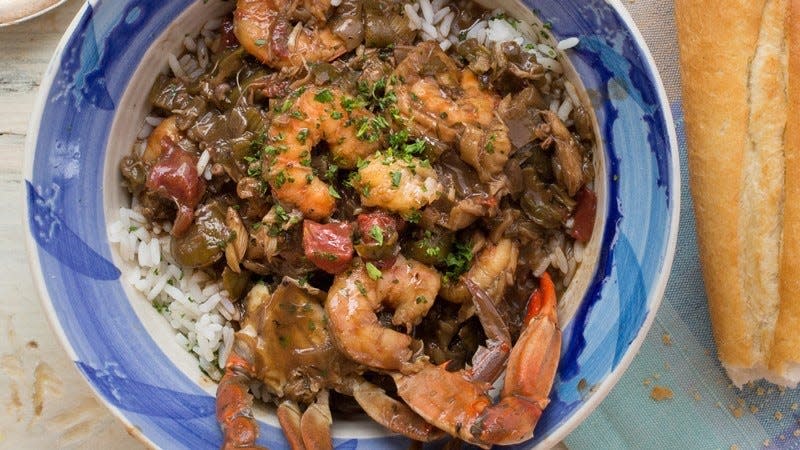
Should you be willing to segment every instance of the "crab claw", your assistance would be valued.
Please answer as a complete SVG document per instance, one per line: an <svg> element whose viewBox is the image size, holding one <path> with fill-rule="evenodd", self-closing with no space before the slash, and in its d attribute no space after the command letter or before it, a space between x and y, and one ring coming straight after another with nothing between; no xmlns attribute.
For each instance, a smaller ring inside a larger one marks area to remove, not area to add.
<svg viewBox="0 0 800 450"><path fill-rule="evenodd" d="M371 418L389 430L420 442L430 442L444 437L445 433L438 429L418 415L403 403L387 395L383 389L365 381L361 381L354 386L353 395L357 402Z"/></svg>
<svg viewBox="0 0 800 450"><path fill-rule="evenodd" d="M317 401L308 407L302 414L297 404L291 401L285 401L277 408L277 415L282 429L291 449L296 450L332 450L332 438L331 434L332 416L330 411L327 391L321 391L318 396Z"/></svg>
<svg viewBox="0 0 800 450"><path fill-rule="evenodd" d="M515 444L531 438L535 427L544 409L547 405L560 358L561 332L557 325L555 290L548 275L540 280L541 295L536 295L531 309L533 313L521 335L511 351L501 392L497 402L493 402L488 393L490 385L472 379L467 372L448 372L444 366L429 366L412 375L393 374L401 398L418 414L437 427L467 442L486 448L496 444L503 445Z"/></svg>
<svg viewBox="0 0 800 450"><path fill-rule="evenodd" d="M222 449L248 449L267 450L258 446L254 443L258 437L258 425L252 414L253 399L247 390L251 380L252 362L253 354L249 351L246 340L236 340L233 350L227 361L225 373L217 388L216 407L216 416L224 434Z"/></svg>

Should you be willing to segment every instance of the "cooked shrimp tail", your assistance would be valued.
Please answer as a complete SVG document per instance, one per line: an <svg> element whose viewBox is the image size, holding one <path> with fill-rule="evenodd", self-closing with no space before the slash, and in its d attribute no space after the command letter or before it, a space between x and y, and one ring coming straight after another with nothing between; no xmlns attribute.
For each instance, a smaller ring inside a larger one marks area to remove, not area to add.
<svg viewBox="0 0 800 450"><path fill-rule="evenodd" d="M440 276L436 270L418 262L399 257L392 268L381 272L377 268L359 264L349 272L337 276L331 288L325 305L331 331L338 348L351 359L368 367L385 370L409 370L415 363L416 351L412 348L414 341L409 335L381 326L376 313L383 305L394 307L393 325L405 326L407 330L420 323L431 307L440 287Z"/></svg>
<svg viewBox="0 0 800 450"><path fill-rule="evenodd" d="M297 207L307 218L320 221L329 217L335 209L337 193L326 183L316 176L311 166L311 153L313 148L322 141L327 142L334 162L339 167L346 169L355 169L359 160L363 160L377 151L381 145L381 141L359 133L357 123L367 123L375 117L364 106L345 108L341 105L347 97L337 88L324 89L311 89L295 94L285 101L283 111L273 121L268 133L272 144L265 151L263 174L273 189L273 193L280 201Z"/></svg>
<svg viewBox="0 0 800 450"><path fill-rule="evenodd" d="M298 22L293 25L291 19L293 2L274 0L238 0L234 18L234 29L236 36L246 51L267 65L276 68L300 67L305 63L325 62L335 59L348 51L348 44L329 29L323 26L328 11L332 8L330 0L314 1L306 1L308 11L319 25L314 27Z"/></svg>

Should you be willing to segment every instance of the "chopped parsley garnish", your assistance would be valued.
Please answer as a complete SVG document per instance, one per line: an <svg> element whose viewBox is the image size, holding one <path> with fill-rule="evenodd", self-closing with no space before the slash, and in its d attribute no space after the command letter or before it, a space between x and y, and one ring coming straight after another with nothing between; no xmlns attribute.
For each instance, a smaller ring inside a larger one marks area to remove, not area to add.
<svg viewBox="0 0 800 450"><path fill-rule="evenodd" d="M327 169L325 174L325 178L330 181L333 181L335 177L338 172L339 168L336 164L330 164Z"/></svg>
<svg viewBox="0 0 800 450"><path fill-rule="evenodd" d="M368 293L367 292L366 288L362 282L357 280L355 283L357 288L361 294L361 295L365 295Z"/></svg>
<svg viewBox="0 0 800 450"><path fill-rule="evenodd" d="M337 120L338 120L342 119L343 115L341 112L337 111L333 111L330 115L332 119Z"/></svg>
<svg viewBox="0 0 800 450"><path fill-rule="evenodd" d="M288 112L291 109L294 104L294 100L290 98L287 98L284 102L275 108L275 112L281 114Z"/></svg>
<svg viewBox="0 0 800 450"><path fill-rule="evenodd" d="M329 103L333 102L334 98L334 97L330 90L326 89L324 89L315 95L314 99L318 102L321 103Z"/></svg>
<svg viewBox="0 0 800 450"><path fill-rule="evenodd" d="M495 151L495 143L497 138L495 134L491 134L485 146L486 151L490 154L493 154Z"/></svg>
<svg viewBox="0 0 800 450"><path fill-rule="evenodd" d="M309 133L309 132L308 128L304 128L299 131L299 132L297 136L297 140L302 144L305 144L307 140Z"/></svg>
<svg viewBox="0 0 800 450"><path fill-rule="evenodd" d="M377 280L381 278L382 278L382 272L374 265L370 262L367 262L365 268L366 266L367 273L369 277L373 280Z"/></svg>
<svg viewBox="0 0 800 450"><path fill-rule="evenodd" d="M419 211L414 211L404 217L406 220L411 223L416 224L421 220L421 212Z"/></svg>
<svg viewBox="0 0 800 450"><path fill-rule="evenodd" d="M384 236L383 231L379 226L375 225L374 224L372 228L370 231L370 236L375 240L378 245L379 246L383 246L384 242Z"/></svg>
<svg viewBox="0 0 800 450"><path fill-rule="evenodd" d="M283 171L278 172L274 178L274 184L277 189L281 188L284 184L285 186L286 182L290 180L285 171L281 170Z"/></svg>
<svg viewBox="0 0 800 450"><path fill-rule="evenodd" d="M389 174L391 175L392 187L396 189L400 187L400 184L402 176L402 172L398 171L393 171Z"/></svg>
<svg viewBox="0 0 800 450"><path fill-rule="evenodd" d="M471 246L467 243L456 243L453 249L444 261L447 267L445 275L445 279L449 281L455 281L463 274L468 271L472 264L473 255Z"/></svg>
<svg viewBox="0 0 800 450"><path fill-rule="evenodd" d="M264 46L267 42L265 39L258 39L254 42L256 46L260 47Z"/></svg>
<svg viewBox="0 0 800 450"><path fill-rule="evenodd" d="M416 300L416 304L427 304L428 302L427 298L424 296L417 296L415 302Z"/></svg>
<svg viewBox="0 0 800 450"><path fill-rule="evenodd" d="M328 191L331 196L336 199L340 199L342 198L341 196L332 185L329 185Z"/></svg>

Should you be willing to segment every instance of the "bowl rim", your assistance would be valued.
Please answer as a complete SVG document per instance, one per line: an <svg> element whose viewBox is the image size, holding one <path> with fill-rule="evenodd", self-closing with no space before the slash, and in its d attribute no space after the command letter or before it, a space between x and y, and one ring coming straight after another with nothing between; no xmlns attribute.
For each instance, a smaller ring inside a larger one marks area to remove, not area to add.
<svg viewBox="0 0 800 450"><path fill-rule="evenodd" d="M606 0L619 16L630 31L647 63L647 69L653 79L658 96L658 102L662 107L667 133L669 138L671 175L669 181L673 204L670 217L669 234L665 255L657 281L649 295L653 298L652 307L648 313L634 340L630 344L625 354L615 369L611 371L584 404L552 434L534 448L548 448L553 447L562 441L591 415L617 384L639 352L660 308L672 270L676 253L680 221L681 201L680 148L678 141L674 118L668 96L660 72L650 49L629 11L620 0Z"/></svg>
<svg viewBox="0 0 800 450"><path fill-rule="evenodd" d="M651 299L650 308L635 337L629 344L625 353L615 368L607 374L588 398L572 415L547 437L538 443L534 448L550 448L561 442L587 418L609 394L629 367L634 358L638 354L662 303L676 254L680 218L681 188L679 149L673 114L663 81L650 49L630 13L620 0L605 0L618 16L634 38L637 49L646 62L647 73L651 76L664 121L669 145L670 178L667 184L672 195L670 201L669 231L664 250L664 257L653 286L647 296ZM95 1L89 0L82 5L61 38L42 78L38 94L32 110L25 145L25 158L22 173L26 180L32 177L39 129L49 95L49 89L52 85L67 45L88 9L94 7ZM27 255L39 300L51 329L72 361L76 361L78 356L61 324L47 289L38 254L38 247L30 232L30 209L27 201L26 182L20 188ZM128 433L150 448L159 448L156 444L136 426L131 421L122 411L103 396L95 386L81 373L81 377L92 393L124 426ZM50 7L35 14L11 23L17 23L40 15L63 4L67 0L61 0Z"/></svg>
<svg viewBox="0 0 800 450"><path fill-rule="evenodd" d="M66 3L68 0L55 0L55 1L40 9L21 16L10 16L7 18L0 17L0 28L7 27L25 22L45 14Z"/></svg>

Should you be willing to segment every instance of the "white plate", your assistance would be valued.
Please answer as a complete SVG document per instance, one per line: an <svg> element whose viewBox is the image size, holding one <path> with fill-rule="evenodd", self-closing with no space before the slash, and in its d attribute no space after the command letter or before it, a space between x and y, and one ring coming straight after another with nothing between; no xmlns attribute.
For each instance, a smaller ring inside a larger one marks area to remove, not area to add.
<svg viewBox="0 0 800 450"><path fill-rule="evenodd" d="M0 27L16 24L29 19L36 17L53 9L66 2L66 0L0 0Z"/></svg>

